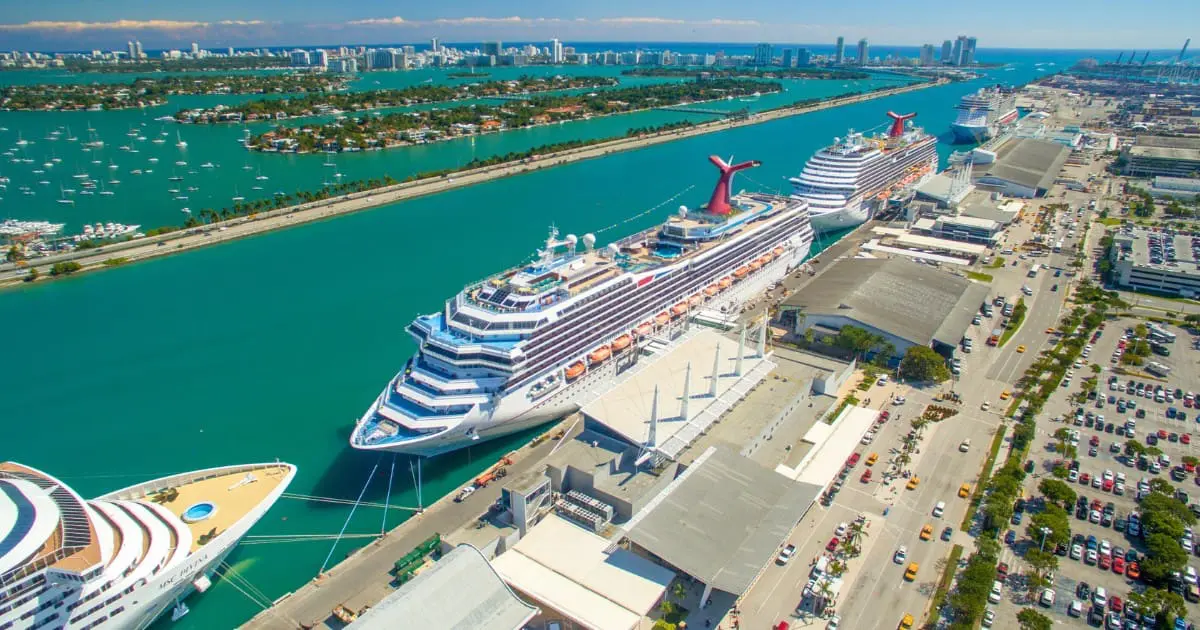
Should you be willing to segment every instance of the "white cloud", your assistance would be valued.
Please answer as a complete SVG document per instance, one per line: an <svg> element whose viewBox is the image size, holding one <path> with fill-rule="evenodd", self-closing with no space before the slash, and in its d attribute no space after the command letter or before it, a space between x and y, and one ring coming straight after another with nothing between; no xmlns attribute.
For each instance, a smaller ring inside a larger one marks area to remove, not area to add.
<svg viewBox="0 0 1200 630"><path fill-rule="evenodd" d="M140 30L149 29L170 31L194 29L207 27L210 23L193 21L151 20L117 20L106 22L58 21L34 21L18 24L0 24L0 30L15 31L33 30L74 32L92 30Z"/></svg>
<svg viewBox="0 0 1200 630"><path fill-rule="evenodd" d="M471 16L473 17L453 18L440 18L433 21L434 24L449 25L466 25L489 24L515 24L530 21L518 16L502 17L497 18L491 17L487 17Z"/></svg>
<svg viewBox="0 0 1200 630"><path fill-rule="evenodd" d="M216 23L216 24L224 26L256 26L266 24L266 22L259 20L223 20Z"/></svg>
<svg viewBox="0 0 1200 630"><path fill-rule="evenodd" d="M409 23L402 18L403 17L396 16L388 18L371 18L351 21L347 22L348 25L361 26L380 26L401 25Z"/></svg>
<svg viewBox="0 0 1200 630"><path fill-rule="evenodd" d="M753 20L727 19L712 19L699 24L704 24L718 26L753 26L751 27L763 26L760 22Z"/></svg>
<svg viewBox="0 0 1200 630"><path fill-rule="evenodd" d="M685 24L685 20L656 17L615 17L613 18L602 18L600 22L606 24Z"/></svg>

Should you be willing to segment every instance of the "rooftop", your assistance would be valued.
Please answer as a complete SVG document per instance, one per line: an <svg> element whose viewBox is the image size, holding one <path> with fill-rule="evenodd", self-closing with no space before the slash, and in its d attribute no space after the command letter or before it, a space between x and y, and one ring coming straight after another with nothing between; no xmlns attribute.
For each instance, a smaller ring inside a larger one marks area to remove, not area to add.
<svg viewBox="0 0 1200 630"><path fill-rule="evenodd" d="M934 340L951 345L956 344L987 292L987 287L928 266L897 258L885 260L873 259L853 259L840 261L786 301L786 305L800 308L807 313L845 317L920 345L928 345Z"/></svg>
<svg viewBox="0 0 1200 630"><path fill-rule="evenodd" d="M1114 244L1117 248L1120 259L1129 261L1135 266L1179 273L1200 273L1200 248L1193 249L1193 237L1136 228L1122 230L1114 234ZM1152 239L1155 245L1152 249Z"/></svg>
<svg viewBox="0 0 1200 630"><path fill-rule="evenodd" d="M1046 190L1053 184L1070 153L1070 149L1064 145L1053 142L1028 138L1017 138L1004 143L996 152L998 157L992 164L976 166L974 170L974 178L986 177L1008 181L1028 188Z"/></svg>
<svg viewBox="0 0 1200 630"><path fill-rule="evenodd" d="M538 608L523 601L508 587L480 552L469 545L459 545L434 564L372 607L348 627L358 630L380 630L404 627L420 628L424 630L518 630L539 613Z"/></svg>
<svg viewBox="0 0 1200 630"><path fill-rule="evenodd" d="M555 515L550 515L537 524L510 550L497 557L492 563L497 573L516 589L565 614L585 628L609 630L634 628L656 606L674 577L673 572L627 550L618 548L609 553L611 541L591 533Z"/></svg>
<svg viewBox="0 0 1200 630"><path fill-rule="evenodd" d="M795 482L746 458L723 446L710 448L670 485L660 498L637 516L627 536L631 541L702 582L739 597L747 590L818 496L822 487L812 484Z"/></svg>
<svg viewBox="0 0 1200 630"><path fill-rule="evenodd" d="M1200 138L1188 137L1174 137L1150 135L1141 135L1136 137L1135 143L1129 150L1130 155L1141 157L1146 157L1163 159L1200 160Z"/></svg>

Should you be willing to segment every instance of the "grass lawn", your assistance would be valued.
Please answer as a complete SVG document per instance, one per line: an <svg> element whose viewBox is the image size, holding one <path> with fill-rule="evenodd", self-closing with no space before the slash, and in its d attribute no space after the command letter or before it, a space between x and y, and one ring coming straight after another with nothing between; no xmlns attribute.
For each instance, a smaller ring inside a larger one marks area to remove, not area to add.
<svg viewBox="0 0 1200 630"><path fill-rule="evenodd" d="M1000 449L1002 445L1006 427L1002 424L997 430L991 444L988 457L985 462L971 496L969 508L961 525L961 530L968 531L982 502L983 496Z"/></svg>
<svg viewBox="0 0 1200 630"><path fill-rule="evenodd" d="M937 619L938 612L942 606L947 595L952 581L958 569L957 565L964 550L963 546L955 544L951 551L942 574L938 582L937 588L931 602L931 606L927 617L930 619Z"/></svg>
<svg viewBox="0 0 1200 630"><path fill-rule="evenodd" d="M993 261L989 266L994 269L1004 267L1006 262L1005 258L1001 257L996 257Z"/></svg>
<svg viewBox="0 0 1200 630"><path fill-rule="evenodd" d="M1106 226L1116 226L1122 224L1122 219L1111 217L1100 219L1096 220L1100 223Z"/></svg>
<svg viewBox="0 0 1200 630"><path fill-rule="evenodd" d="M984 273L968 271L966 274L969 279L975 280L988 283L992 282L994 278L992 275Z"/></svg>

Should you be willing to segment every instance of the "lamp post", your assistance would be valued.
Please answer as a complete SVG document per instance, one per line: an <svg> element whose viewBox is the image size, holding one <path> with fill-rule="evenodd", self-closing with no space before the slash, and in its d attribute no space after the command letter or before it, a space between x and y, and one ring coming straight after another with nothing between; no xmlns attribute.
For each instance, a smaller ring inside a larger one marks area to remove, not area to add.
<svg viewBox="0 0 1200 630"><path fill-rule="evenodd" d="M1049 527L1042 527L1040 530L1042 537L1040 546L1040 550L1044 552L1044 548L1048 534L1052 531Z"/></svg>

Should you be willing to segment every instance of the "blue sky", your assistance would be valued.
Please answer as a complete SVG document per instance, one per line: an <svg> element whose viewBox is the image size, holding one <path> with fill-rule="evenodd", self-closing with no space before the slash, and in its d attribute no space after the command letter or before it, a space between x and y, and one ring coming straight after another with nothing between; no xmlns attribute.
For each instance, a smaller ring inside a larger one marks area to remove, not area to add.
<svg viewBox="0 0 1200 630"><path fill-rule="evenodd" d="M593 41L828 42L843 34L849 41L864 37L880 44L908 45L936 43L960 33L978 36L982 47L1098 48L1177 48L1200 23L1200 0L967 0L891 0L745 0L738 2L711 0L606 0L602 2L568 2L544 0L484 0L420 1L355 0L351 2L296 0L206 0L202 2L148 2L144 0L0 0L0 48L80 49L121 47L127 39L138 38L149 48L187 46L192 40L208 46L284 45L423 41L434 35L445 41L477 41L485 39Z"/></svg>

